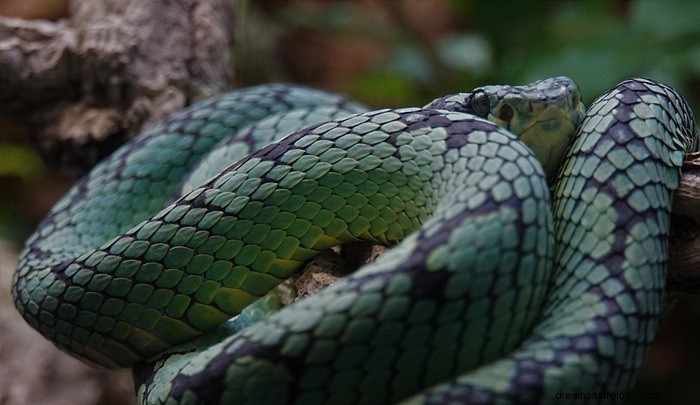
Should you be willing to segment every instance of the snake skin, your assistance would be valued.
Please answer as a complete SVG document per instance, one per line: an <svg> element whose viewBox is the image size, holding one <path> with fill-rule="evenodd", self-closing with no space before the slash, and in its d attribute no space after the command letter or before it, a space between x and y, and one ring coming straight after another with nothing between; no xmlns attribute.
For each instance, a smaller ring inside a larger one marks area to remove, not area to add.
<svg viewBox="0 0 700 405"><path fill-rule="evenodd" d="M334 108L347 114L365 110L362 106L335 95L299 86L273 85L251 88L198 103L186 109L124 146L98 165L60 200L28 240L16 272L13 293L16 305L28 323L62 348L88 361L111 367L131 364L165 349L166 344L155 338L139 336L159 322L160 311L183 312L190 301L165 290L163 286L176 284L186 291L197 288L202 282L176 274L153 262L145 263L134 259L114 262L114 258L95 248L101 246L120 251L124 258L141 254L146 261L156 256L164 257L163 244L148 246L141 241L125 247L118 244L132 241L129 235L117 242L114 238L155 214L178 194L183 177L192 170L197 175L196 163L219 143L226 144L230 136L240 131L244 134L236 144L239 153L246 155L268 143L246 134L251 128L276 115L302 109ZM199 259L209 263L212 272L220 271L221 264L198 256L189 266L197 266ZM178 235L159 236L166 239L188 237L182 230ZM92 351L89 346L103 347L107 355ZM159 232L174 232L174 227L165 225ZM188 238L198 240L207 236L200 232ZM165 320L160 327L164 329L170 327ZM138 342L126 342L128 336ZM137 273L135 281L127 278Z"/></svg>
<svg viewBox="0 0 700 405"><path fill-rule="evenodd" d="M698 137L692 112L681 96L672 88L649 79L640 78L623 82L597 99L591 106L565 158L554 193L555 274L542 315L531 334L517 350L507 357L431 390L420 402L435 403L558 403L556 393L615 393L628 391L654 337L660 314L665 282L672 192L678 187L685 153L697 150ZM598 403L596 398L584 402Z"/></svg>
<svg viewBox="0 0 700 405"><path fill-rule="evenodd" d="M671 194L678 184L684 152L696 149L693 115L675 90L644 78L625 82L593 102L559 173L552 209L542 160L547 167L563 153L569 132L579 124L581 106L576 86L562 77L525 87L529 90L549 86L564 99L566 111L545 108L543 124L531 124L518 98L491 86L439 99L422 109L380 110L361 114L362 107L336 96L307 89L284 87L250 89L195 106L121 149L69 192L29 240L20 261L13 289L16 305L27 321L60 347L85 360L108 366L133 366L141 403L336 403L555 402L556 391L624 390L631 385L655 332L663 291ZM396 245L389 253L316 295L282 309L247 327L210 331L264 295L308 259L332 246L357 239ZM229 167L228 163L273 140L275 131L294 134L261 149ZM292 115L317 116L320 123L295 133L314 119L295 124ZM472 114L484 115L530 141L527 148L510 132ZM243 133L244 153L237 155L238 140L220 140L234 132ZM533 137L541 129L560 132L553 141ZM195 167L205 150L219 143L220 150Z"/></svg>

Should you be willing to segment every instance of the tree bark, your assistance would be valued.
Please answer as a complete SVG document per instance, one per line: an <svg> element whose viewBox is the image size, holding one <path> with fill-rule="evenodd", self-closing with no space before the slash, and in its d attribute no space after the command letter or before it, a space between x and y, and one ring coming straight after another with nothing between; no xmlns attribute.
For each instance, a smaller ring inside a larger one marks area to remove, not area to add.
<svg viewBox="0 0 700 405"><path fill-rule="evenodd" d="M33 140L45 160L50 164L77 174L84 172L126 140L134 137L147 127L196 100L217 94L227 88L231 77L230 44L231 4L225 0L113 0L109 1L71 0L68 18L56 22L0 17L0 113L29 125Z"/></svg>
<svg viewBox="0 0 700 405"><path fill-rule="evenodd" d="M679 188L674 197L673 215L671 223L671 236L669 244L669 267L667 289L670 293L693 294L700 294L700 151L687 156L683 168L683 174Z"/></svg>

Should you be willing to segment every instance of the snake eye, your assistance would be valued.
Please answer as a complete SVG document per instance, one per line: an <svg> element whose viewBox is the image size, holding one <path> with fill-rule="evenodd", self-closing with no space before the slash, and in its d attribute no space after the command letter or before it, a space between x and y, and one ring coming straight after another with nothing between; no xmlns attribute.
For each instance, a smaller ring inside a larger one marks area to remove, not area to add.
<svg viewBox="0 0 700 405"><path fill-rule="evenodd" d="M489 114L490 110L490 103L486 95L483 91L478 91L473 93L471 99L469 100L469 104L473 113L480 117L485 117Z"/></svg>
<svg viewBox="0 0 700 405"><path fill-rule="evenodd" d="M513 117L514 115L514 111L512 107L506 104L504 104L501 108L499 112L498 117L505 122L509 122Z"/></svg>

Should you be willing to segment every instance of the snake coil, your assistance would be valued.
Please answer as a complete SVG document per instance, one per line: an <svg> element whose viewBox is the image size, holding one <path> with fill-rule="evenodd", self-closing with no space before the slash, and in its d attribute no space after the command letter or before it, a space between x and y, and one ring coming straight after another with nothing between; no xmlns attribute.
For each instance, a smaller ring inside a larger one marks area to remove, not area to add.
<svg viewBox="0 0 700 405"><path fill-rule="evenodd" d="M625 81L593 102L584 119L577 87L561 76L520 87L489 86L439 99L424 108L372 111L336 95L297 86L271 85L240 90L192 106L119 149L70 190L27 241L14 280L12 297L27 322L63 349L81 359L109 367L134 366L139 399L142 403L379 403L405 401L412 403L553 403L557 392L610 392L628 389L655 334L664 286L671 201L685 153L696 149L697 136L691 111L680 95L668 86L645 78ZM271 296L266 294L314 255L337 244L359 240L395 245L386 255L314 296L268 314L254 315ZM549 186L565 151L550 204Z"/></svg>

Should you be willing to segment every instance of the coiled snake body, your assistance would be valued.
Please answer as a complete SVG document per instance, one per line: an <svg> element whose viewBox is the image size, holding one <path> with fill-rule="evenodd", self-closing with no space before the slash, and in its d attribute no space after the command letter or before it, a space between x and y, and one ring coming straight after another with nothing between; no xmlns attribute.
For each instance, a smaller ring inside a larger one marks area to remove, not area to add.
<svg viewBox="0 0 700 405"><path fill-rule="evenodd" d="M338 96L301 87L274 85L246 89L192 106L120 149L76 185L54 208L25 246L12 290L16 305L27 321L63 349L84 360L110 367L135 366L139 400L146 403L245 402L255 403L512 402L554 402L556 392L609 392L628 389L654 335L664 287L670 200L679 180L684 153L696 148L695 124L688 106L672 88L647 79L627 80L595 101L581 124L582 108L576 86L567 78L553 78L524 87L488 86L469 93L443 97L423 108L364 112L362 107ZM329 247L357 239L396 245L387 254L320 293L257 320L253 310L244 310L252 325L226 321L251 304L262 307L269 291L307 260ZM552 209L546 177L552 179L572 133L579 127L559 172ZM475 115L487 118L517 134L529 148L512 133Z"/></svg>

